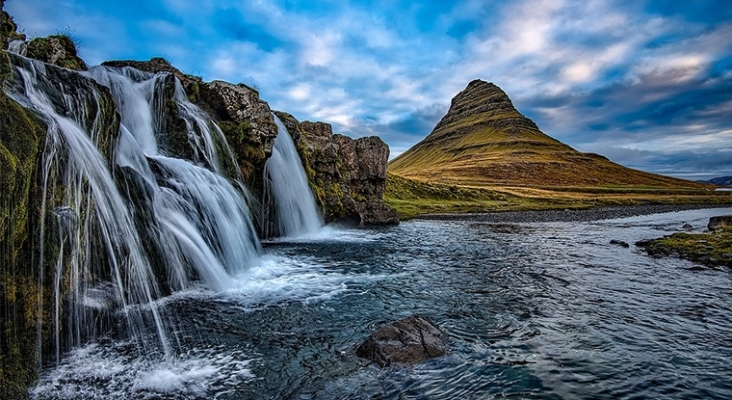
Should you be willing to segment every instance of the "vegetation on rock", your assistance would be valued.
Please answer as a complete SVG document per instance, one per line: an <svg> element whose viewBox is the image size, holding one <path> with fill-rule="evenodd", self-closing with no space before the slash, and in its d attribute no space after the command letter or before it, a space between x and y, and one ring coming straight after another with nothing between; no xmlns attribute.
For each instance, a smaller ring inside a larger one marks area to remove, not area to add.
<svg viewBox="0 0 732 400"><path fill-rule="evenodd" d="M645 249L649 255L656 257L676 256L685 259L711 267L732 267L732 227L723 227L712 232L706 233L676 233L662 238L638 242L636 245Z"/></svg>
<svg viewBox="0 0 732 400"><path fill-rule="evenodd" d="M62 67L75 70L88 70L85 62L78 56L76 45L70 36L63 34L49 36L45 38L35 38L29 42L26 51L26 55L31 58Z"/></svg>
<svg viewBox="0 0 732 400"><path fill-rule="evenodd" d="M24 392L25 387L35 379L37 363L30 361L37 359L36 326L39 317L37 303L39 299L36 246L39 220L40 192L37 183L37 167L45 134L45 127L38 119L0 91L0 180L2 188L0 194L0 288L0 385L0 395L11 398Z"/></svg>

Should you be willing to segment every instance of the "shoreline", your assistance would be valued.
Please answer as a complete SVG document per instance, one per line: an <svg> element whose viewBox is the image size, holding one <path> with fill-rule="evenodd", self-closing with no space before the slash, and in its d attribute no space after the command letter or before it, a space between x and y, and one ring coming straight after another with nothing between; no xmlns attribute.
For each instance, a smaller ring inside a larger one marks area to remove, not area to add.
<svg viewBox="0 0 732 400"><path fill-rule="evenodd" d="M574 210L537 210L515 211L503 211L480 213L434 214L417 215L411 220L457 221L491 222L500 223L526 223L549 222L586 222L609 219L624 218L647 215L667 213L690 210L722 208L732 208L732 203L727 204L690 204L668 205L644 205L603 207Z"/></svg>

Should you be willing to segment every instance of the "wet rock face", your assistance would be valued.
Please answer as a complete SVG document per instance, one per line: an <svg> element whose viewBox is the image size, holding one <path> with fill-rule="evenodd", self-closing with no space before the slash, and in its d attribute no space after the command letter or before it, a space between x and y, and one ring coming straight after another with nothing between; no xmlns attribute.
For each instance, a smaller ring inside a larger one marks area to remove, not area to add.
<svg viewBox="0 0 732 400"><path fill-rule="evenodd" d="M386 181L386 171L389 154L389 147L378 136L354 139L338 134L333 134L331 125L320 122L300 122L287 113L275 112L287 128L294 140L304 164L311 186L322 209L326 223L336 221L351 221L361 226L398 224L397 212L383 202L383 197Z"/></svg>
<svg viewBox="0 0 732 400"><path fill-rule="evenodd" d="M251 139L260 142L267 157L271 155L275 139L278 133L269 105L259 98L259 93L243 84L235 85L227 82L219 81L213 81L207 85L206 97L201 99L215 108L218 115L225 117L221 119L232 121L238 124L249 121Z"/></svg>
<svg viewBox="0 0 732 400"><path fill-rule="evenodd" d="M388 367L394 363L408 365L413 365L428 359L442 356L446 353L447 345L447 334L439 328L424 318L416 315L411 316L382 327L370 336L357 348L356 353L359 357L371 360L381 367Z"/></svg>

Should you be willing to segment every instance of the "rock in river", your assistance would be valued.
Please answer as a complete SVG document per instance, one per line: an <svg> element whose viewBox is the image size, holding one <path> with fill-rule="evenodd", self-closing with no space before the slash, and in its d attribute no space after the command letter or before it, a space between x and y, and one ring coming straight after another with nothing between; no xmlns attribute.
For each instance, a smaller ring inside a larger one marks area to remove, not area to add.
<svg viewBox="0 0 732 400"><path fill-rule="evenodd" d="M719 229L723 227L732 226L732 215L724 215L720 216L711 217L708 224L708 228L711 232Z"/></svg>
<svg viewBox="0 0 732 400"><path fill-rule="evenodd" d="M359 357L368 359L376 363L381 367L387 367L394 363L413 365L428 359L444 355L447 347L447 334L428 320L418 315L414 315L382 327L371 335L357 348L356 353Z"/></svg>

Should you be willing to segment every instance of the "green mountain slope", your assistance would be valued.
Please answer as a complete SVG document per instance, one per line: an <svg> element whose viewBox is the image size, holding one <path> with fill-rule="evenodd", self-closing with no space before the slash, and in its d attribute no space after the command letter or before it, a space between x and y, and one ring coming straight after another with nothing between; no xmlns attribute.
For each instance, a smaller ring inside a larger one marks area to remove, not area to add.
<svg viewBox="0 0 732 400"><path fill-rule="evenodd" d="M485 186L552 187L611 187L615 186L659 188L700 188L705 187L698 183L648 173L621 166L600 155L580 152L548 136L539 130L535 123L518 112L507 95L496 85L476 79L454 98L448 112L426 138L389 163L389 172L398 176L430 182Z"/></svg>

